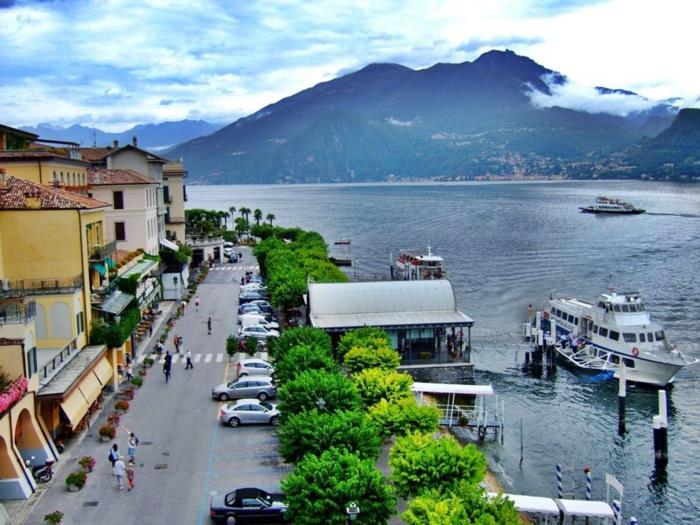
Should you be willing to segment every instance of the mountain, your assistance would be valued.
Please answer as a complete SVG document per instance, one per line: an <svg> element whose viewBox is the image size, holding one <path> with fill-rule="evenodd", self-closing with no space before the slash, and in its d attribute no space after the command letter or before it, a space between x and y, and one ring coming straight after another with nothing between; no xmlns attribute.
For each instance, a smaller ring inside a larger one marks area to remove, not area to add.
<svg viewBox="0 0 700 525"><path fill-rule="evenodd" d="M553 87L568 82L565 76L511 51L489 51L472 62L436 65L419 71L395 64L371 64L360 70L310 88L276 102L205 137L196 138L174 148L169 155L185 158L192 182L207 183L346 182L439 177L516 176L589 173L594 161L630 147L669 126L677 109L663 104L623 116L588 112L558 107L537 107L532 100L534 93L547 98ZM640 96L628 91L598 87L598 96Z"/></svg>
<svg viewBox="0 0 700 525"><path fill-rule="evenodd" d="M83 146L90 146L94 143L100 146L111 144L115 139L122 143L131 143L132 137L136 135L140 147L156 151L184 142L196 137L210 134L221 127L201 120L183 120L175 122L165 122L158 124L139 125L124 131L115 133L105 132L96 128L85 127L77 124L64 128L43 124L33 127L22 127L21 129L37 134L43 139L64 140L79 143Z"/></svg>

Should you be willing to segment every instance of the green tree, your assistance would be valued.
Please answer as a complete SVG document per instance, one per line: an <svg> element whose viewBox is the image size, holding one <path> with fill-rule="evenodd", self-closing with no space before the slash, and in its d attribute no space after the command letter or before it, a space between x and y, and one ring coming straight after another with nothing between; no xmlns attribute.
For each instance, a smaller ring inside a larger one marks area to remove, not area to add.
<svg viewBox="0 0 700 525"><path fill-rule="evenodd" d="M337 410L355 410L361 407L360 397L355 387L344 375L339 372L330 373L322 370L309 370L301 373L293 380L281 386L278 392L279 406L283 421L298 413L312 410L319 407L319 403L323 403L323 410L327 412L333 412Z"/></svg>
<svg viewBox="0 0 700 525"><path fill-rule="evenodd" d="M268 213L266 216L266 220L268 220L270 226L274 225L273 224L273 220L276 218L274 214L272 213Z"/></svg>
<svg viewBox="0 0 700 525"><path fill-rule="evenodd" d="M256 221L256 225L259 226L261 221L263 217L263 212L259 209L255 209L253 213L254 219Z"/></svg>
<svg viewBox="0 0 700 525"><path fill-rule="evenodd" d="M236 211L236 207L234 206L230 206L228 210L229 210L229 217L231 220L231 229L233 229L233 227L234 215Z"/></svg>
<svg viewBox="0 0 700 525"><path fill-rule="evenodd" d="M282 360L287 352L293 347L300 345L309 345L318 349L318 351L331 352L331 337L322 329L305 326L303 327L297 327L285 330L274 342L271 349L271 353L275 361Z"/></svg>
<svg viewBox="0 0 700 525"><path fill-rule="evenodd" d="M361 505L361 511L355 523L359 525L385 525L394 512L396 501L390 486L376 467L373 460L364 460L351 453L341 452L333 449L325 452L320 456L307 455L282 482L282 489L285 493L288 506L287 514L291 522L307 525L345 525L347 520L346 509L349 503L355 501Z"/></svg>
<svg viewBox="0 0 700 525"><path fill-rule="evenodd" d="M308 370L324 370L329 372L333 372L337 370L337 366L331 355L329 350L316 344L306 344L302 343L292 347L283 354L280 359L275 359L275 374L278 384L283 385L294 379L301 373Z"/></svg>
<svg viewBox="0 0 700 525"><path fill-rule="evenodd" d="M390 347L382 347L374 349L359 346L355 346L346 353L344 359L344 365L349 374L353 374L366 369L375 368L379 368L385 370L394 370L400 365L400 357L396 351Z"/></svg>
<svg viewBox="0 0 700 525"><path fill-rule="evenodd" d="M354 374L351 379L357 389L365 407L374 405L383 399L392 402L411 396L411 386L413 382L412 377L407 374L394 371L388 371L377 368L372 368Z"/></svg>
<svg viewBox="0 0 700 525"><path fill-rule="evenodd" d="M392 477L397 493L403 497L416 496L428 487L443 491L455 488L462 480L474 486L482 481L486 471L486 458L472 443L463 447L451 435L420 433L416 432L398 438L390 451L389 462L392 472Z"/></svg>
<svg viewBox="0 0 700 525"><path fill-rule="evenodd" d="M347 352L353 347L358 346L372 349L376 349L391 346L389 336L384 330L374 327L365 327L353 330L346 333L341 337L336 350L336 357L342 360Z"/></svg>
<svg viewBox="0 0 700 525"><path fill-rule="evenodd" d="M280 453L286 462L297 462L308 453L319 456L326 450L333 448L357 454L359 458L376 460L379 454L381 445L381 439L376 428L368 422L364 413L360 411L338 411L331 413L323 411L314 410L292 415L283 424L278 432L280 443Z"/></svg>
<svg viewBox="0 0 700 525"><path fill-rule="evenodd" d="M437 430L441 412L438 408L430 405L418 405L413 397L408 397L390 402L382 400L368 408L368 417L377 427L383 437L398 436L413 432L432 432Z"/></svg>

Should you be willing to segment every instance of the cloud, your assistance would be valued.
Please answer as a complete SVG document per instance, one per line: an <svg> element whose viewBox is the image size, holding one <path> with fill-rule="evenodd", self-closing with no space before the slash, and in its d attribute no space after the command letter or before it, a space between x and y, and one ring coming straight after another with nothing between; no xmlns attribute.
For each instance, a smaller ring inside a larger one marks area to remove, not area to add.
<svg viewBox="0 0 700 525"><path fill-rule="evenodd" d="M460 45L455 49L467 53L472 53L486 49L501 48L509 48L524 45L529 46L541 43L543 42L542 38L533 36L511 35L513 36L501 36L486 38L474 38Z"/></svg>

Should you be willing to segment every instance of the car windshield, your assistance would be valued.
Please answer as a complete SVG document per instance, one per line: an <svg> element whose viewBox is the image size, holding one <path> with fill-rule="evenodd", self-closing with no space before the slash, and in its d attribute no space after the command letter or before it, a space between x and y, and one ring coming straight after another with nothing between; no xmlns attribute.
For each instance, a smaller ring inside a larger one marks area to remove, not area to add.
<svg viewBox="0 0 700 525"><path fill-rule="evenodd" d="M274 407L269 403L265 402L261 402L258 404L268 410L273 410Z"/></svg>

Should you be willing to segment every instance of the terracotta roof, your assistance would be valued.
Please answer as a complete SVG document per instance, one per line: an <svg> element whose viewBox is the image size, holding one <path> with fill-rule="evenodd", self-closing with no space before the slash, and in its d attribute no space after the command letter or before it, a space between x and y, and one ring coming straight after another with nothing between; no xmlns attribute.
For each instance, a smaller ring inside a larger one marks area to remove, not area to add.
<svg viewBox="0 0 700 525"><path fill-rule="evenodd" d="M0 151L0 159L15 159L13 158L24 159L51 158L58 157L62 159L69 158L65 155L59 154L56 152L44 150L10 150L6 151Z"/></svg>
<svg viewBox="0 0 700 525"><path fill-rule="evenodd" d="M27 206L26 197L39 197L42 209L97 209L110 206L110 204L74 193L36 183L15 177L5 177L4 181L0 180L0 210L15 210L34 209Z"/></svg>
<svg viewBox="0 0 700 525"><path fill-rule="evenodd" d="M90 184L94 186L103 185L147 184L158 184L157 181L144 176L134 170L126 169L115 169L93 168L88 168L88 180Z"/></svg>
<svg viewBox="0 0 700 525"><path fill-rule="evenodd" d="M83 159L89 162L95 162L104 159L110 152L117 151L112 148L106 147L96 147L94 148L79 148L79 151Z"/></svg>

